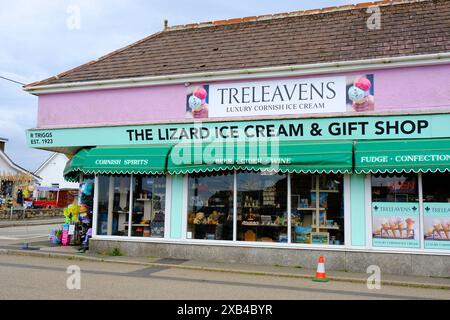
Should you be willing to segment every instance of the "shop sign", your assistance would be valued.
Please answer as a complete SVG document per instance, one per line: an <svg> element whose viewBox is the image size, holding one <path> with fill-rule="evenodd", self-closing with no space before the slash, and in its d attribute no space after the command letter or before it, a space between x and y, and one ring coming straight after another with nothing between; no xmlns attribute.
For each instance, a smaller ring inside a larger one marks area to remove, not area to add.
<svg viewBox="0 0 450 320"><path fill-rule="evenodd" d="M339 76L322 78L290 79L272 80L248 82L218 83L206 85L193 85L188 88L186 102L186 114L191 118L223 118L280 115L294 115L354 112L375 110L374 85L374 74L347 77Z"/></svg>
<svg viewBox="0 0 450 320"><path fill-rule="evenodd" d="M31 130L27 131L29 146L37 148L90 146L133 145L145 145L174 143L190 141L195 142L222 140L229 141L257 141L267 139L275 139L281 141L314 141L333 140L402 139L431 138L448 138L450 134L450 114L436 114L436 115L356 117L337 118L266 120L239 122L217 122L124 126L38 130ZM398 161L411 161L415 160L402 156ZM378 161L391 161L384 158Z"/></svg>
<svg viewBox="0 0 450 320"><path fill-rule="evenodd" d="M392 155L392 152L387 151L388 155L379 155L363 156L357 157L356 162L357 164L362 166L371 164L380 165L384 165L387 167L392 167L413 164L417 165L422 164L445 163L450 163L450 155L447 150L436 151L436 153L431 154L425 150L421 151L412 150L414 151L394 151L398 154ZM415 190L414 188L409 190Z"/></svg>
<svg viewBox="0 0 450 320"><path fill-rule="evenodd" d="M424 203L424 231L425 249L443 249L450 250L450 202L448 203Z"/></svg>
<svg viewBox="0 0 450 320"><path fill-rule="evenodd" d="M372 202L372 238L373 247L415 248L420 248L420 230L419 226L420 216L419 203L395 202Z"/></svg>

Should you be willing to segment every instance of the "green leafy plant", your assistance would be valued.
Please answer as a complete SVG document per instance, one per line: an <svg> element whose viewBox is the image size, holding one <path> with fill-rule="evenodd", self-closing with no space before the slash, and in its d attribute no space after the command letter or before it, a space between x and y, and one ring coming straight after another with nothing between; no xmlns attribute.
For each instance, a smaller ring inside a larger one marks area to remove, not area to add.
<svg viewBox="0 0 450 320"><path fill-rule="evenodd" d="M119 248L115 247L110 254L112 256L123 256L123 255Z"/></svg>

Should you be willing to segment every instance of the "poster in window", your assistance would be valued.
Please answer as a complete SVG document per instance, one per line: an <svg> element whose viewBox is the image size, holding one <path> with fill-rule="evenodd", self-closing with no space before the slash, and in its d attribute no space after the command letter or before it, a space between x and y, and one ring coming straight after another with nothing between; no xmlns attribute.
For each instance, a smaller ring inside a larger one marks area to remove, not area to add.
<svg viewBox="0 0 450 320"><path fill-rule="evenodd" d="M372 229L373 247L410 248L420 248L420 212L418 203L394 202L372 202Z"/></svg>
<svg viewBox="0 0 450 320"><path fill-rule="evenodd" d="M450 250L450 203L424 203L424 231L425 249L441 249Z"/></svg>

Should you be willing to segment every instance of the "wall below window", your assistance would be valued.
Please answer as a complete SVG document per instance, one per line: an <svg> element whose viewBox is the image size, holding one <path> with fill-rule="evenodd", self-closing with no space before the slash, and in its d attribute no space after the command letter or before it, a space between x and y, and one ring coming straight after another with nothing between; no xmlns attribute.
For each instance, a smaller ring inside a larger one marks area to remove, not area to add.
<svg viewBox="0 0 450 320"><path fill-rule="evenodd" d="M116 247L127 256L146 256L226 263L235 263L265 265L271 266L275 265L306 268L314 270L317 266L318 256L324 256L327 270L344 271L366 273L367 267L374 265L379 266L382 273L388 274L445 277L450 277L450 256L435 255L409 254L369 252L305 249L265 248L226 246L162 243L119 241L92 239L90 243L90 251L95 252L110 252Z"/></svg>

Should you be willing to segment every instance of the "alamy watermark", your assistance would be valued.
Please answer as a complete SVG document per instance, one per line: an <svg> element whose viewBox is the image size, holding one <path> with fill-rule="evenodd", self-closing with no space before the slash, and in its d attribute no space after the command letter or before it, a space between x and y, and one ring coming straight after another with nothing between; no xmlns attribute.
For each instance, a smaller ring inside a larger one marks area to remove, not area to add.
<svg viewBox="0 0 450 320"><path fill-rule="evenodd" d="M381 288L381 270L379 266L375 265L372 265L368 267L366 272L371 275L368 277L367 282L367 288L370 290L380 290Z"/></svg>
<svg viewBox="0 0 450 320"><path fill-rule="evenodd" d="M280 157L280 142L278 137L254 140L250 139L230 139L226 138L222 139L207 139L196 142L189 140L180 142L174 146L170 155L172 163L179 166L185 165L189 166L200 165L208 165L222 167L230 167L237 166L253 168L257 167L266 172L273 172L278 171L281 165L288 165L291 161L290 157ZM202 127L201 123L195 123L194 127L200 131Z"/></svg>
<svg viewBox="0 0 450 320"><path fill-rule="evenodd" d="M367 9L366 13L371 15L367 20L367 28L370 30L380 30L381 28L381 10L379 6L371 6Z"/></svg>
<svg viewBox="0 0 450 320"><path fill-rule="evenodd" d="M66 25L69 30L80 30L81 28L81 9L79 5L75 5L73 4L68 6L66 12L68 16L66 20Z"/></svg>
<svg viewBox="0 0 450 320"><path fill-rule="evenodd" d="M70 265L67 269L66 273L70 275L67 279L66 284L68 290L80 290L81 288L81 270L79 266L75 265Z"/></svg>

